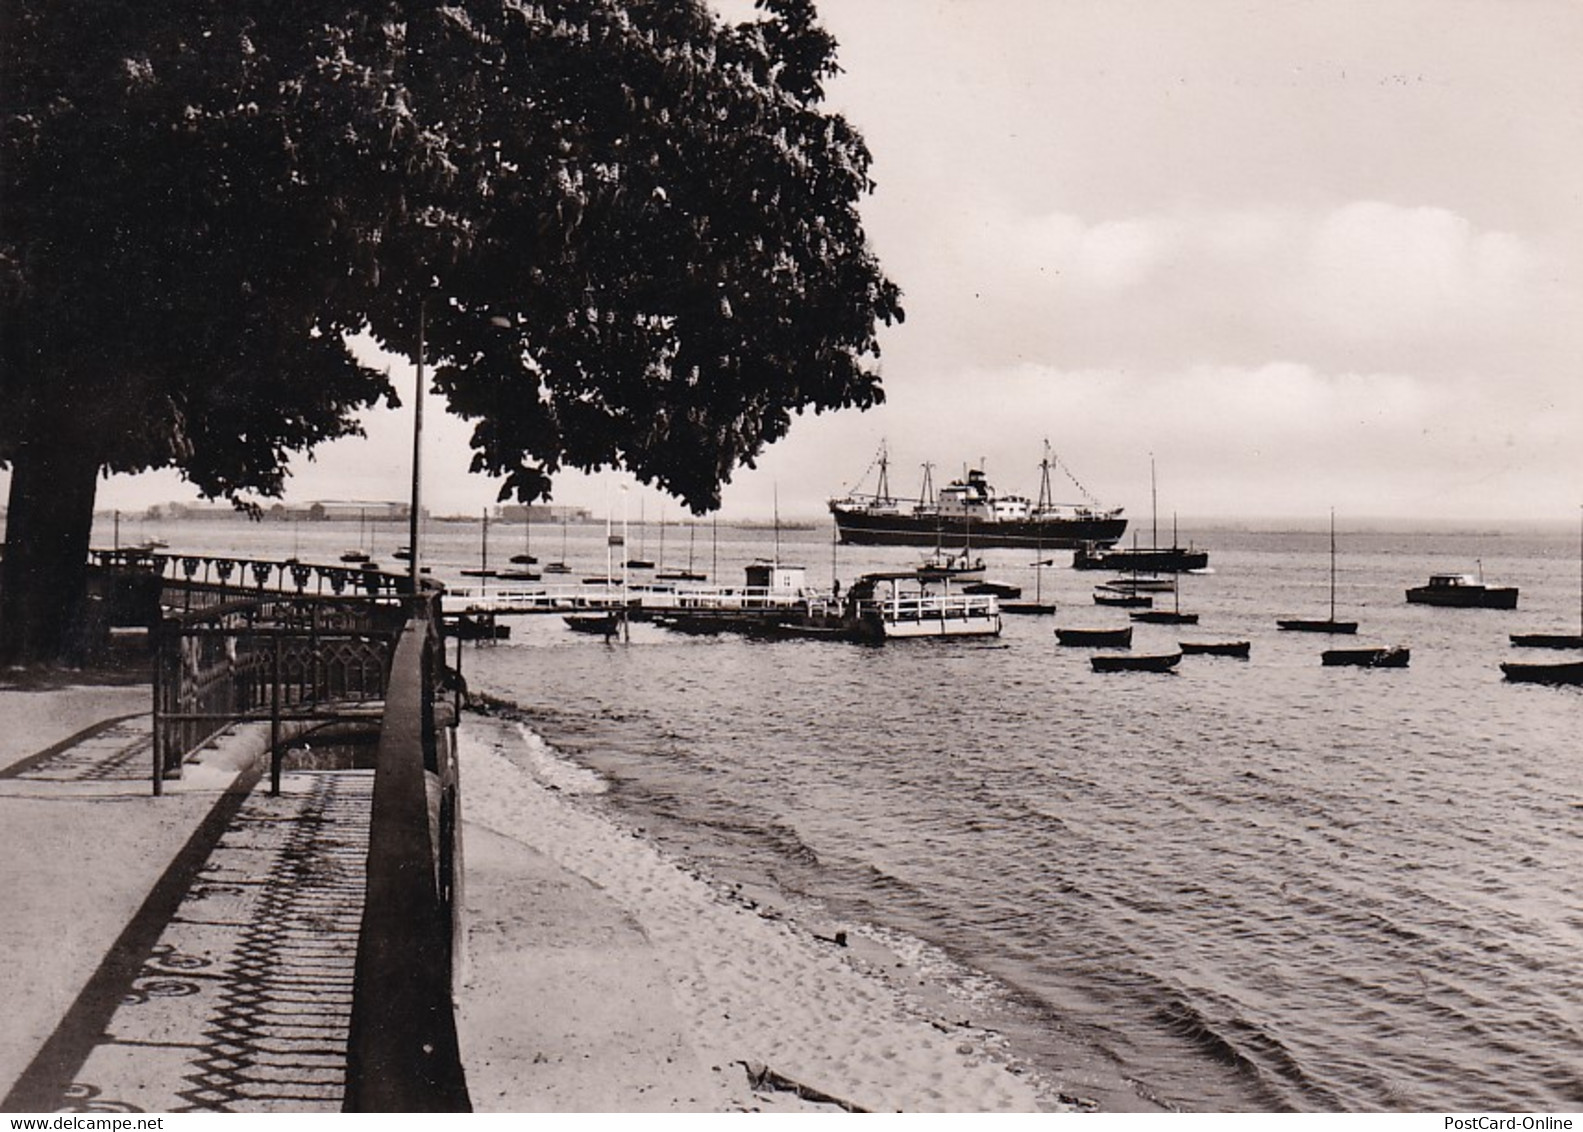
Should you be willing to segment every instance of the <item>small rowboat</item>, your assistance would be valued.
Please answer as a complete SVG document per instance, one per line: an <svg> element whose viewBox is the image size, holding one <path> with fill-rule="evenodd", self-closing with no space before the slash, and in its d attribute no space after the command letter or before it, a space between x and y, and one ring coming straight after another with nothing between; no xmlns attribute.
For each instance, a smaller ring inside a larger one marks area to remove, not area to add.
<svg viewBox="0 0 1583 1132"><path fill-rule="evenodd" d="M1525 663L1507 662L1500 665L1507 681L1564 685L1583 685L1583 662L1541 663Z"/></svg>
<svg viewBox="0 0 1583 1132"><path fill-rule="evenodd" d="M1214 642L1179 642L1179 647L1184 654L1210 655L1234 657L1246 659L1250 656L1250 641Z"/></svg>
<svg viewBox="0 0 1583 1132"><path fill-rule="evenodd" d="M1064 646L1087 647L1116 647L1125 648L1130 646L1132 637L1132 627L1130 625L1120 628L1084 628L1056 629L1055 633L1059 643Z"/></svg>
<svg viewBox="0 0 1583 1132"><path fill-rule="evenodd" d="M1147 610L1130 614L1131 619L1138 622L1160 624L1198 624L1199 614L1174 610Z"/></svg>
<svg viewBox="0 0 1583 1132"><path fill-rule="evenodd" d="M1000 606L1001 612L1005 614L1044 615L1053 615L1056 611L1056 606L1054 602L1024 601L1001 601Z"/></svg>
<svg viewBox="0 0 1583 1132"><path fill-rule="evenodd" d="M1091 657L1091 664L1095 672L1139 671L1168 673L1179 663L1182 654L1179 652L1170 654L1147 654L1095 655Z"/></svg>
<svg viewBox="0 0 1583 1132"><path fill-rule="evenodd" d="M1148 608L1152 607L1153 597L1147 594L1127 593L1118 593L1096 589L1093 594L1093 600L1095 604L1115 607Z"/></svg>
<svg viewBox="0 0 1583 1132"><path fill-rule="evenodd" d="M617 635L620 631L623 618L618 613L566 614L563 619L567 626L574 631L611 637Z"/></svg>
<svg viewBox="0 0 1583 1132"><path fill-rule="evenodd" d="M1404 668L1408 666L1411 651L1405 646L1327 650L1322 655L1322 665L1327 666L1353 666L1373 668Z"/></svg>

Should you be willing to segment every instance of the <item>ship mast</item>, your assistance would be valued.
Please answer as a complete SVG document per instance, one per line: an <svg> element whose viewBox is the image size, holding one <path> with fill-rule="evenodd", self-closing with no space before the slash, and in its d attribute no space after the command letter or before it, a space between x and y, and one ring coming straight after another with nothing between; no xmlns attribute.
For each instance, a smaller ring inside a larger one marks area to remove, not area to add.
<svg viewBox="0 0 1583 1132"><path fill-rule="evenodd" d="M1053 495L1050 483L1050 449L1049 442L1045 438L1043 457L1040 462L1041 474L1041 481L1036 513L1046 513L1053 505Z"/></svg>
<svg viewBox="0 0 1583 1132"><path fill-rule="evenodd" d="M922 464L923 476L921 485L919 503L926 507L933 506L935 501L932 480L932 463L926 462Z"/></svg>

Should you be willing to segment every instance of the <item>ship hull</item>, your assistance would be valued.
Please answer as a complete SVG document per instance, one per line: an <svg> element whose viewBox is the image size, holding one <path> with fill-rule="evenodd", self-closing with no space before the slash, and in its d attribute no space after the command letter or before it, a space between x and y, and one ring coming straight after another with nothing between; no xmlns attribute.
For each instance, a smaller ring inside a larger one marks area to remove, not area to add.
<svg viewBox="0 0 1583 1132"><path fill-rule="evenodd" d="M947 516L868 513L832 507L841 544L865 546L920 546L949 548L991 548L1074 549L1087 545L1111 546L1121 538L1127 526L1127 519L1100 517L987 521Z"/></svg>
<svg viewBox="0 0 1583 1132"><path fill-rule="evenodd" d="M1517 608L1519 589L1508 587L1417 587L1406 591L1406 600L1411 603L1454 608L1479 608L1509 610Z"/></svg>
<svg viewBox="0 0 1583 1132"><path fill-rule="evenodd" d="M1080 546L1073 560L1073 568L1081 570L1105 570L1121 572L1178 573L1207 568L1209 555L1207 551L1176 547L1111 550L1102 551Z"/></svg>

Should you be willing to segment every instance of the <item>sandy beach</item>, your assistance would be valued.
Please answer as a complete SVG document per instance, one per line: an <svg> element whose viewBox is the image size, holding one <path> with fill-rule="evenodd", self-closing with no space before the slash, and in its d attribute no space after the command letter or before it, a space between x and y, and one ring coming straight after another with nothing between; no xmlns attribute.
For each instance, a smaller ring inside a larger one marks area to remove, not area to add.
<svg viewBox="0 0 1583 1132"><path fill-rule="evenodd" d="M841 1109L875 1111L1061 1111L1077 1106L1008 1058L995 1033L964 1022L971 1004L953 1004L901 955L857 927L797 919L765 892L748 893L699 875L602 810L598 777L561 759L521 723L470 714L461 729L468 928L460 1017L462 1047L474 1103L480 1111L752 1111Z"/></svg>
<svg viewBox="0 0 1583 1132"><path fill-rule="evenodd" d="M929 975L927 962L863 925L836 923L765 888L713 880L674 857L606 807L602 779L559 755L525 725L510 719L468 712L459 730L464 826L466 933L459 969L458 1016L463 1057L474 1108L480 1111L636 1112L849 1111L1058 1111L1085 1106L1011 1059L1004 1042L962 992ZM0 936L11 1019L0 1038L0 1074L8 1088L57 1025L189 834L258 749L256 737L223 742L161 800L148 796L141 759L102 783L12 779L0 800L12 845L45 846L42 856L8 855L8 916ZM62 745L87 748L146 729L146 688L73 687L3 694L9 724L2 750L11 765ZM161 1062L106 1070L101 1056L87 1071L116 1079L125 1100L170 1095ZM211 957L218 961L230 944L210 940ZM118 1017L111 1029L124 1032L136 1021ZM118 730L94 738L107 720Z"/></svg>

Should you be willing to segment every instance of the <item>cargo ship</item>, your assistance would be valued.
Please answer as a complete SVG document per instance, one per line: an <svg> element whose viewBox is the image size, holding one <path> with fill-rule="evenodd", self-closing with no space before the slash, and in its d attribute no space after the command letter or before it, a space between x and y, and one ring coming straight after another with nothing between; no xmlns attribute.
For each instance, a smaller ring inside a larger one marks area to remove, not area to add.
<svg viewBox="0 0 1583 1132"><path fill-rule="evenodd" d="M871 468L879 470L874 493L853 492L828 502L842 543L862 546L885 545L978 548L1076 549L1082 547L1109 547L1121 538L1128 525L1121 508L1104 509L1092 500L1084 504L1055 503L1050 486L1051 457L1047 447L1041 465L1041 488L1036 501L1023 496L998 494L982 469L969 469L963 479L952 481L936 493L932 490L931 465L925 465L923 486L918 500L902 499L889 494L887 455L883 447Z"/></svg>

